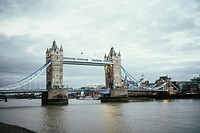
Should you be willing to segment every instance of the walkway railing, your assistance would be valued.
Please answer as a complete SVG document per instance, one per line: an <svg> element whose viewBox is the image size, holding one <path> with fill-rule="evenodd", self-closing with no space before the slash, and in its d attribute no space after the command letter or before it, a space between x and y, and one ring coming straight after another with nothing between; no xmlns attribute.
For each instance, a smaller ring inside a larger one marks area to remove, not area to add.
<svg viewBox="0 0 200 133"><path fill-rule="evenodd" d="M110 60L104 60L94 59L82 58L78 58L64 57L63 60L63 64L79 65L85 65L96 66L100 66L111 65L114 63Z"/></svg>

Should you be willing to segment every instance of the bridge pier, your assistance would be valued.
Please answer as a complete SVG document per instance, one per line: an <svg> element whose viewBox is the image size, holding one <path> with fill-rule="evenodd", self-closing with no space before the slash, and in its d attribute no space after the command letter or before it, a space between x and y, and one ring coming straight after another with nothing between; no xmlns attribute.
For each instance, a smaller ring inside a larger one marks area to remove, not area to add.
<svg viewBox="0 0 200 133"><path fill-rule="evenodd" d="M102 96L100 98L102 103L109 102L128 102L129 101L128 96L128 94L127 89L119 88L115 89L110 90L110 94L102 94Z"/></svg>
<svg viewBox="0 0 200 133"><path fill-rule="evenodd" d="M68 105L68 94L66 90L60 89L52 89L47 92L42 92L42 105Z"/></svg>

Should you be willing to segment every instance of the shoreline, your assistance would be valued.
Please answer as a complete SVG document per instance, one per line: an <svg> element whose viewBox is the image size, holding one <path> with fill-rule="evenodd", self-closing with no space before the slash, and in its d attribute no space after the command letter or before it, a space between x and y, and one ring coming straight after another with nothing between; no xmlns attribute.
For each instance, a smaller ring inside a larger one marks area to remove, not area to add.
<svg viewBox="0 0 200 133"><path fill-rule="evenodd" d="M159 99L200 99L200 94L199 93L197 94L181 94L167 95L131 95L127 96L130 98L128 99L137 98L142 98L140 97L144 98L148 98Z"/></svg>
<svg viewBox="0 0 200 133"><path fill-rule="evenodd" d="M22 127L15 125L5 123L1 122L0 123L0 132L3 133L37 133L35 132L30 130L23 127Z"/></svg>

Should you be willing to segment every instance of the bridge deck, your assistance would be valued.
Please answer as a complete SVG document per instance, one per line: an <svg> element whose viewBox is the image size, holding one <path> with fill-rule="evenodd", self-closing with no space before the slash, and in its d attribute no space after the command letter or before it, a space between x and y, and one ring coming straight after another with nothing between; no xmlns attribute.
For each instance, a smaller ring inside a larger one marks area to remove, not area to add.
<svg viewBox="0 0 200 133"><path fill-rule="evenodd" d="M155 90L141 89L128 89L128 92L168 92L168 90Z"/></svg>
<svg viewBox="0 0 200 133"><path fill-rule="evenodd" d="M46 92L49 90L43 89L38 89L36 90L0 90L0 94L5 94L18 93L37 93Z"/></svg>

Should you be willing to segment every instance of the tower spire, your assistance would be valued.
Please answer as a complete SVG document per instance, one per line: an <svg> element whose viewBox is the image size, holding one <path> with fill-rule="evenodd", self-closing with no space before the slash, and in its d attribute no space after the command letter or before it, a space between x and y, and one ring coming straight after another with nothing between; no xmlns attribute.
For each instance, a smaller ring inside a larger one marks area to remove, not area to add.
<svg viewBox="0 0 200 133"><path fill-rule="evenodd" d="M117 55L113 47L112 46L108 55L108 58L112 58L111 59Z"/></svg>
<svg viewBox="0 0 200 133"><path fill-rule="evenodd" d="M53 42L52 49L56 50L58 48L55 40Z"/></svg>
<svg viewBox="0 0 200 133"><path fill-rule="evenodd" d="M63 51L62 45L61 43L60 51Z"/></svg>
<svg viewBox="0 0 200 133"><path fill-rule="evenodd" d="M107 57L106 53L105 52L104 59L108 58Z"/></svg>
<svg viewBox="0 0 200 133"><path fill-rule="evenodd" d="M49 51L49 49L47 47L46 53L50 52Z"/></svg>

